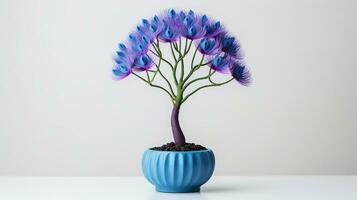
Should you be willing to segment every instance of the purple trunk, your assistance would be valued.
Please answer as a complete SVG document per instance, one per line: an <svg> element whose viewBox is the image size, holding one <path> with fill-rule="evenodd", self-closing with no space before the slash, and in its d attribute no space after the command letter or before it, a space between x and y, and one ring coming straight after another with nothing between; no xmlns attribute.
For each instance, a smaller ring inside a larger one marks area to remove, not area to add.
<svg viewBox="0 0 357 200"><path fill-rule="evenodd" d="M183 134L182 130L179 123L179 117L180 105L174 105L172 112L171 119L171 125L174 139L176 146L182 146L185 144L186 144L184 135Z"/></svg>

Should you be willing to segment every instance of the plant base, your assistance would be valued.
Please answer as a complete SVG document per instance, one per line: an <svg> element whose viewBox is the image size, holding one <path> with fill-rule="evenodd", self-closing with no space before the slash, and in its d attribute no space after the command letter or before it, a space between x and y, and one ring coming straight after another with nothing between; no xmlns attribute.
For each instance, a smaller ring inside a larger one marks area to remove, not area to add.
<svg viewBox="0 0 357 200"><path fill-rule="evenodd" d="M150 148L150 150L163 151L196 151L207 150L207 148L198 144L192 143L187 143L181 146L176 146L174 142L169 142L171 143L167 143L161 146L155 147Z"/></svg>

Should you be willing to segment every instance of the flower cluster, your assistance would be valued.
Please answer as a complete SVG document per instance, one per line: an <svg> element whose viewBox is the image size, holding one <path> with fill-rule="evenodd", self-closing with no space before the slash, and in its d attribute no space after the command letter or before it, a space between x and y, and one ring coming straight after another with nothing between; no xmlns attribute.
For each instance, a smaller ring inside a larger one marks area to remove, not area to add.
<svg viewBox="0 0 357 200"><path fill-rule="evenodd" d="M237 81L243 85L248 85L250 82L250 72L243 63L239 44L235 38L229 35L220 22L209 19L206 15L199 15L190 10L189 12L177 12L172 9L159 16L154 16L151 20L143 19L141 23L134 32L130 34L126 42L118 45L118 50L115 59L115 65L113 69L113 73L116 79L122 79L126 77L134 71L148 71L154 64L153 56L149 53L152 43L158 39L163 42L168 42L172 43L178 41L183 37L193 41L199 52L205 55L211 69L223 73L231 74Z"/></svg>

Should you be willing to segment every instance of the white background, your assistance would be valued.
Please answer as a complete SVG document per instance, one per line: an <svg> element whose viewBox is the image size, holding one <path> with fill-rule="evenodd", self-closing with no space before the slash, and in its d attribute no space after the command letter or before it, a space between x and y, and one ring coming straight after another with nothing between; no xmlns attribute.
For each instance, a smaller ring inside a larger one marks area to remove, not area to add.
<svg viewBox="0 0 357 200"><path fill-rule="evenodd" d="M357 73L356 49L357 45L356 12L357 6L354 1L343 0L257 1L253 0L237 1L188 1L141 1L135 0L87 1L34 1L0 0L0 175L90 175L105 176L141 174L140 165L141 155L145 148L171 141L169 121L171 103L163 93L146 85L132 76L118 83L111 79L112 56L118 43L126 39L128 34L143 17L149 17L166 8L189 9L206 14L221 21L229 31L237 36L243 47L247 62L252 70L254 84L247 89L235 83L218 88L208 89L194 96L182 108L181 121L188 141L199 143L213 149L217 159L216 175L266 175L357 174L357 85L354 79Z"/></svg>

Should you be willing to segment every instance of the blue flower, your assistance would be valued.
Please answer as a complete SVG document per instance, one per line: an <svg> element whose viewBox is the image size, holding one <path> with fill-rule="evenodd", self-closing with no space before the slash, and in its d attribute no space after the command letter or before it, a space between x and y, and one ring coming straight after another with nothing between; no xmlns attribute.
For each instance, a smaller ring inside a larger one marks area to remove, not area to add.
<svg viewBox="0 0 357 200"><path fill-rule="evenodd" d="M171 42L175 41L179 38L180 32L172 26L171 26L168 24L166 22L163 30L159 35L159 39L160 39L165 42Z"/></svg>
<svg viewBox="0 0 357 200"><path fill-rule="evenodd" d="M167 15L162 19L163 24L163 28L161 32L158 36L158 38L165 42L172 42L176 41L180 38L181 34L181 26L179 17L173 9L172 9L170 10L169 10Z"/></svg>
<svg viewBox="0 0 357 200"><path fill-rule="evenodd" d="M249 86L251 82L251 75L249 70L243 64L239 62L235 62L232 67L231 70L231 71L233 78L241 84L245 86Z"/></svg>
<svg viewBox="0 0 357 200"><path fill-rule="evenodd" d="M186 15L183 11L181 15L182 21L182 22L184 25L184 26L188 27L197 22L196 16L195 16L193 11L191 9L187 15Z"/></svg>
<svg viewBox="0 0 357 200"><path fill-rule="evenodd" d="M131 73L130 68L128 68L128 66L120 64L116 66L112 69L112 70L114 77L114 79L119 80L120 80L126 77Z"/></svg>
<svg viewBox="0 0 357 200"><path fill-rule="evenodd" d="M198 50L203 54L209 55L213 55L218 53L220 49L220 41L218 39L214 38L203 38L198 45Z"/></svg>
<svg viewBox="0 0 357 200"><path fill-rule="evenodd" d="M229 56L225 55L218 55L214 56L210 63L210 67L214 70L223 73L229 73L230 71L231 62L231 58Z"/></svg>
<svg viewBox="0 0 357 200"><path fill-rule="evenodd" d="M128 58L123 51L117 51L117 56L113 59L115 60L115 64L113 68L112 67L113 76L114 76L113 78L117 80L120 80L128 76L131 72L131 62L129 58L128 60L129 56Z"/></svg>
<svg viewBox="0 0 357 200"><path fill-rule="evenodd" d="M238 52L240 48L240 46L237 42L234 37L225 36L223 37L222 38L222 51L228 55L232 57L238 57Z"/></svg>
<svg viewBox="0 0 357 200"><path fill-rule="evenodd" d="M154 16L151 20L150 26L149 29L151 33L153 38L156 38L160 32L161 32L163 28L163 24L159 18L158 16Z"/></svg>
<svg viewBox="0 0 357 200"><path fill-rule="evenodd" d="M119 44L115 59L115 65L113 68L113 73L116 79L120 79L124 78L134 71L147 71L155 64L153 59L155 55L150 52L154 50L152 44L158 39L161 41L170 43L178 41L183 37L191 40L195 40L195 44L199 52L207 56L211 69L223 73L231 72L232 76L239 82L244 85L250 84L250 73L242 63L243 59L240 54L240 45L234 37L229 36L227 32L220 22L212 20L205 15L196 14L191 10L187 12L183 11L176 12L175 10L171 9L161 15L155 16L151 18L143 20L129 36L126 42Z"/></svg>
<svg viewBox="0 0 357 200"><path fill-rule="evenodd" d="M183 12L180 13L180 17L181 29L181 34L185 37L192 40L195 39L202 38L205 33L204 26L202 26L201 19L199 16L195 15L193 11L191 9L187 15Z"/></svg>
<svg viewBox="0 0 357 200"><path fill-rule="evenodd" d="M154 16L150 23L149 20L145 19L142 20L142 24L138 26L137 27L137 35L139 32L139 34L151 43L154 42L157 36L161 31L162 27L160 20L157 16Z"/></svg>
<svg viewBox="0 0 357 200"><path fill-rule="evenodd" d="M204 28L205 26L208 22L208 17L205 15L204 14L201 18L201 24Z"/></svg>
<svg viewBox="0 0 357 200"><path fill-rule="evenodd" d="M130 43L132 53L137 55L141 55L146 54L149 48L150 43L150 39L144 34L142 34L138 32L134 33L129 35L129 45Z"/></svg>
<svg viewBox="0 0 357 200"><path fill-rule="evenodd" d="M151 58L146 54L145 55L137 56L139 57L135 58L133 65L133 69L137 71L143 71L147 70L153 66L153 62Z"/></svg>
<svg viewBox="0 0 357 200"><path fill-rule="evenodd" d="M204 26L204 28L206 32L205 36L207 37L211 37L220 36L225 33L225 32L219 21L212 23L205 22L207 23L209 23Z"/></svg>

